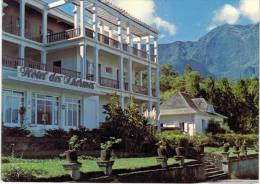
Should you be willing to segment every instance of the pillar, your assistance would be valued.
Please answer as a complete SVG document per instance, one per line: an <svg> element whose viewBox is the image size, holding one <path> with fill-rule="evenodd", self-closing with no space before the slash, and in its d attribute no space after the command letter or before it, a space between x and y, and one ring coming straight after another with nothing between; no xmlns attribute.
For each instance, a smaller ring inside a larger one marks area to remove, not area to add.
<svg viewBox="0 0 260 184"><path fill-rule="evenodd" d="M132 82L133 78L132 77L133 73L132 64L133 66L132 60L133 59L129 58L128 67L128 88L131 93L133 91L133 87Z"/></svg>
<svg viewBox="0 0 260 184"><path fill-rule="evenodd" d="M127 32L127 37L126 41L129 47L129 50L127 51L132 52L132 44L133 46L132 41L132 37L130 29L130 23L127 23L126 34Z"/></svg>
<svg viewBox="0 0 260 184"><path fill-rule="evenodd" d="M146 47L147 59L150 59L150 35L148 35L146 39Z"/></svg>
<svg viewBox="0 0 260 184"><path fill-rule="evenodd" d="M103 34L104 34L104 27L103 22L100 22L99 27L100 33Z"/></svg>
<svg viewBox="0 0 260 184"><path fill-rule="evenodd" d="M79 7L78 6L74 6L74 11L73 9L74 17L74 28L78 28L79 26L80 11Z"/></svg>
<svg viewBox="0 0 260 184"><path fill-rule="evenodd" d="M160 67L158 66L157 65L156 72L155 86L156 90L155 88L156 92L155 90L156 93L156 95L155 93L156 97L160 97Z"/></svg>
<svg viewBox="0 0 260 184"><path fill-rule="evenodd" d="M123 91L124 89L124 66L123 57L122 56L118 56L118 61L119 75L119 89Z"/></svg>
<svg viewBox="0 0 260 184"><path fill-rule="evenodd" d="M92 15L93 32L93 36L94 40L98 40L98 28L97 30L98 26L98 23L97 10L96 4L94 2L92 9L93 14Z"/></svg>
<svg viewBox="0 0 260 184"><path fill-rule="evenodd" d="M19 63L22 67L24 65L25 51L25 46L24 45L20 45L19 50L19 58L21 59L21 63Z"/></svg>
<svg viewBox="0 0 260 184"><path fill-rule="evenodd" d="M48 12L47 10L43 10L42 15L42 41L45 45L47 42L47 29L48 31L47 26Z"/></svg>
<svg viewBox="0 0 260 184"><path fill-rule="evenodd" d="M85 2L84 0L80 0L80 32L81 36L85 36Z"/></svg>
<svg viewBox="0 0 260 184"><path fill-rule="evenodd" d="M140 86L143 86L143 71L140 71Z"/></svg>
<svg viewBox="0 0 260 184"><path fill-rule="evenodd" d="M155 106L156 110L156 117L157 131L161 131L160 115L160 101L156 102L156 108Z"/></svg>
<svg viewBox="0 0 260 184"><path fill-rule="evenodd" d="M157 63L158 63L158 38L156 37L154 37L154 56L155 58L154 62Z"/></svg>
<svg viewBox="0 0 260 184"><path fill-rule="evenodd" d="M20 25L20 31L19 29L20 33L20 36L23 37L24 37L25 31L25 0L20 0L20 6L19 4L20 13L19 11Z"/></svg>
<svg viewBox="0 0 260 184"><path fill-rule="evenodd" d="M95 80L96 84L99 84L99 65L98 67L99 63L99 49L96 47L94 47L93 59L94 71L94 82Z"/></svg>
<svg viewBox="0 0 260 184"><path fill-rule="evenodd" d="M151 97L152 95L152 91L151 76L151 67L149 63L148 67L147 78L148 79L147 82L148 96Z"/></svg>
<svg viewBox="0 0 260 184"><path fill-rule="evenodd" d="M123 110L125 106L125 102L124 97L122 94L120 97L120 105Z"/></svg>
<svg viewBox="0 0 260 184"><path fill-rule="evenodd" d="M46 50L42 50L41 53L41 64L46 64Z"/></svg>
<svg viewBox="0 0 260 184"><path fill-rule="evenodd" d="M122 46L122 31L121 33L122 30L121 25L121 21L118 17L117 24L117 28L118 28L117 32L118 36L119 48L123 47Z"/></svg>
<svg viewBox="0 0 260 184"><path fill-rule="evenodd" d="M80 45L80 66L81 78L85 79L86 77L86 67L87 69L86 64L86 46L85 42L81 44Z"/></svg>

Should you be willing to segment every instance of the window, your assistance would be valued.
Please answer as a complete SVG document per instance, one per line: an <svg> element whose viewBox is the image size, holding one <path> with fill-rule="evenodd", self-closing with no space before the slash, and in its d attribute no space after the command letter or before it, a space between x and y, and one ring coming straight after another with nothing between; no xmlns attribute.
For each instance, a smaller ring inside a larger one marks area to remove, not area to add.
<svg viewBox="0 0 260 184"><path fill-rule="evenodd" d="M112 68L108 67L106 67L106 73L108 73L112 74Z"/></svg>
<svg viewBox="0 0 260 184"><path fill-rule="evenodd" d="M71 127L78 127L80 120L80 100L77 99L67 98L65 100L66 111L65 109L65 125Z"/></svg>
<svg viewBox="0 0 260 184"><path fill-rule="evenodd" d="M60 110L59 102L59 98L57 97L50 96L37 94L33 94L32 97L32 124L54 125L58 125L59 116Z"/></svg>
<svg viewBox="0 0 260 184"><path fill-rule="evenodd" d="M25 93L16 91L10 90L3 90L3 96L2 94L3 99L2 108L2 115L3 121L4 123L8 123L17 124L21 122L21 118L19 112L20 107L24 106L24 94Z"/></svg>
<svg viewBox="0 0 260 184"><path fill-rule="evenodd" d="M206 120L202 119L202 132L205 133L207 127L206 126Z"/></svg>

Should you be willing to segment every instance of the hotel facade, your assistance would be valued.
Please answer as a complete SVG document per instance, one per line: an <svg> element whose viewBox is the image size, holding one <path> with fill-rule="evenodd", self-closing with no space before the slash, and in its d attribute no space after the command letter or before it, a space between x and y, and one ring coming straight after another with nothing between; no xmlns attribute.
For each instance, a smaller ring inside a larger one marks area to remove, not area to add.
<svg viewBox="0 0 260 184"><path fill-rule="evenodd" d="M90 129L97 128L105 121L103 105L107 104L111 95L115 93L119 96L121 106L125 108L130 96L133 96L142 113L155 109L158 116L160 109L160 97L159 83L160 69L158 61L158 45L157 41L158 31L137 19L121 9L104 0L59 0L49 4L42 0L3 0L2 11L3 15L2 20L2 120L3 126L14 127L25 125L34 135L42 135L46 129L61 128L65 130L72 128L85 127ZM72 13L66 13L59 8L64 5L73 7Z"/></svg>

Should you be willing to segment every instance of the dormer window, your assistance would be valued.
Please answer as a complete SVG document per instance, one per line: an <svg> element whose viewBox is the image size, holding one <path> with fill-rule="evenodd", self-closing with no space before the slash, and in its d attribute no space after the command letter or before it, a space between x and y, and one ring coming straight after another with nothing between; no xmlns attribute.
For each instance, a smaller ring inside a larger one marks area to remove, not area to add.
<svg viewBox="0 0 260 184"><path fill-rule="evenodd" d="M206 112L210 113L214 113L215 112L213 106L212 105L208 105L207 108Z"/></svg>

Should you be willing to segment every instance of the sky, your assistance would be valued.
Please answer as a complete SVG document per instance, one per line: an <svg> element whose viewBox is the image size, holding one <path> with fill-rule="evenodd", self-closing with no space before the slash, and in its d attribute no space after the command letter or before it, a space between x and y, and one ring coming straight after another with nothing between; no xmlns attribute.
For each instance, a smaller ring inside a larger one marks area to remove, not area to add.
<svg viewBox="0 0 260 184"><path fill-rule="evenodd" d="M259 0L108 0L112 3L124 9L131 14L148 24L158 29L160 33L159 36L159 43L170 43L176 41L195 41L217 26L225 24L241 24L239 25L254 24L259 22ZM71 6L67 5L60 8L66 11L71 11ZM44 0L47 1L54 1L52 0Z"/></svg>

